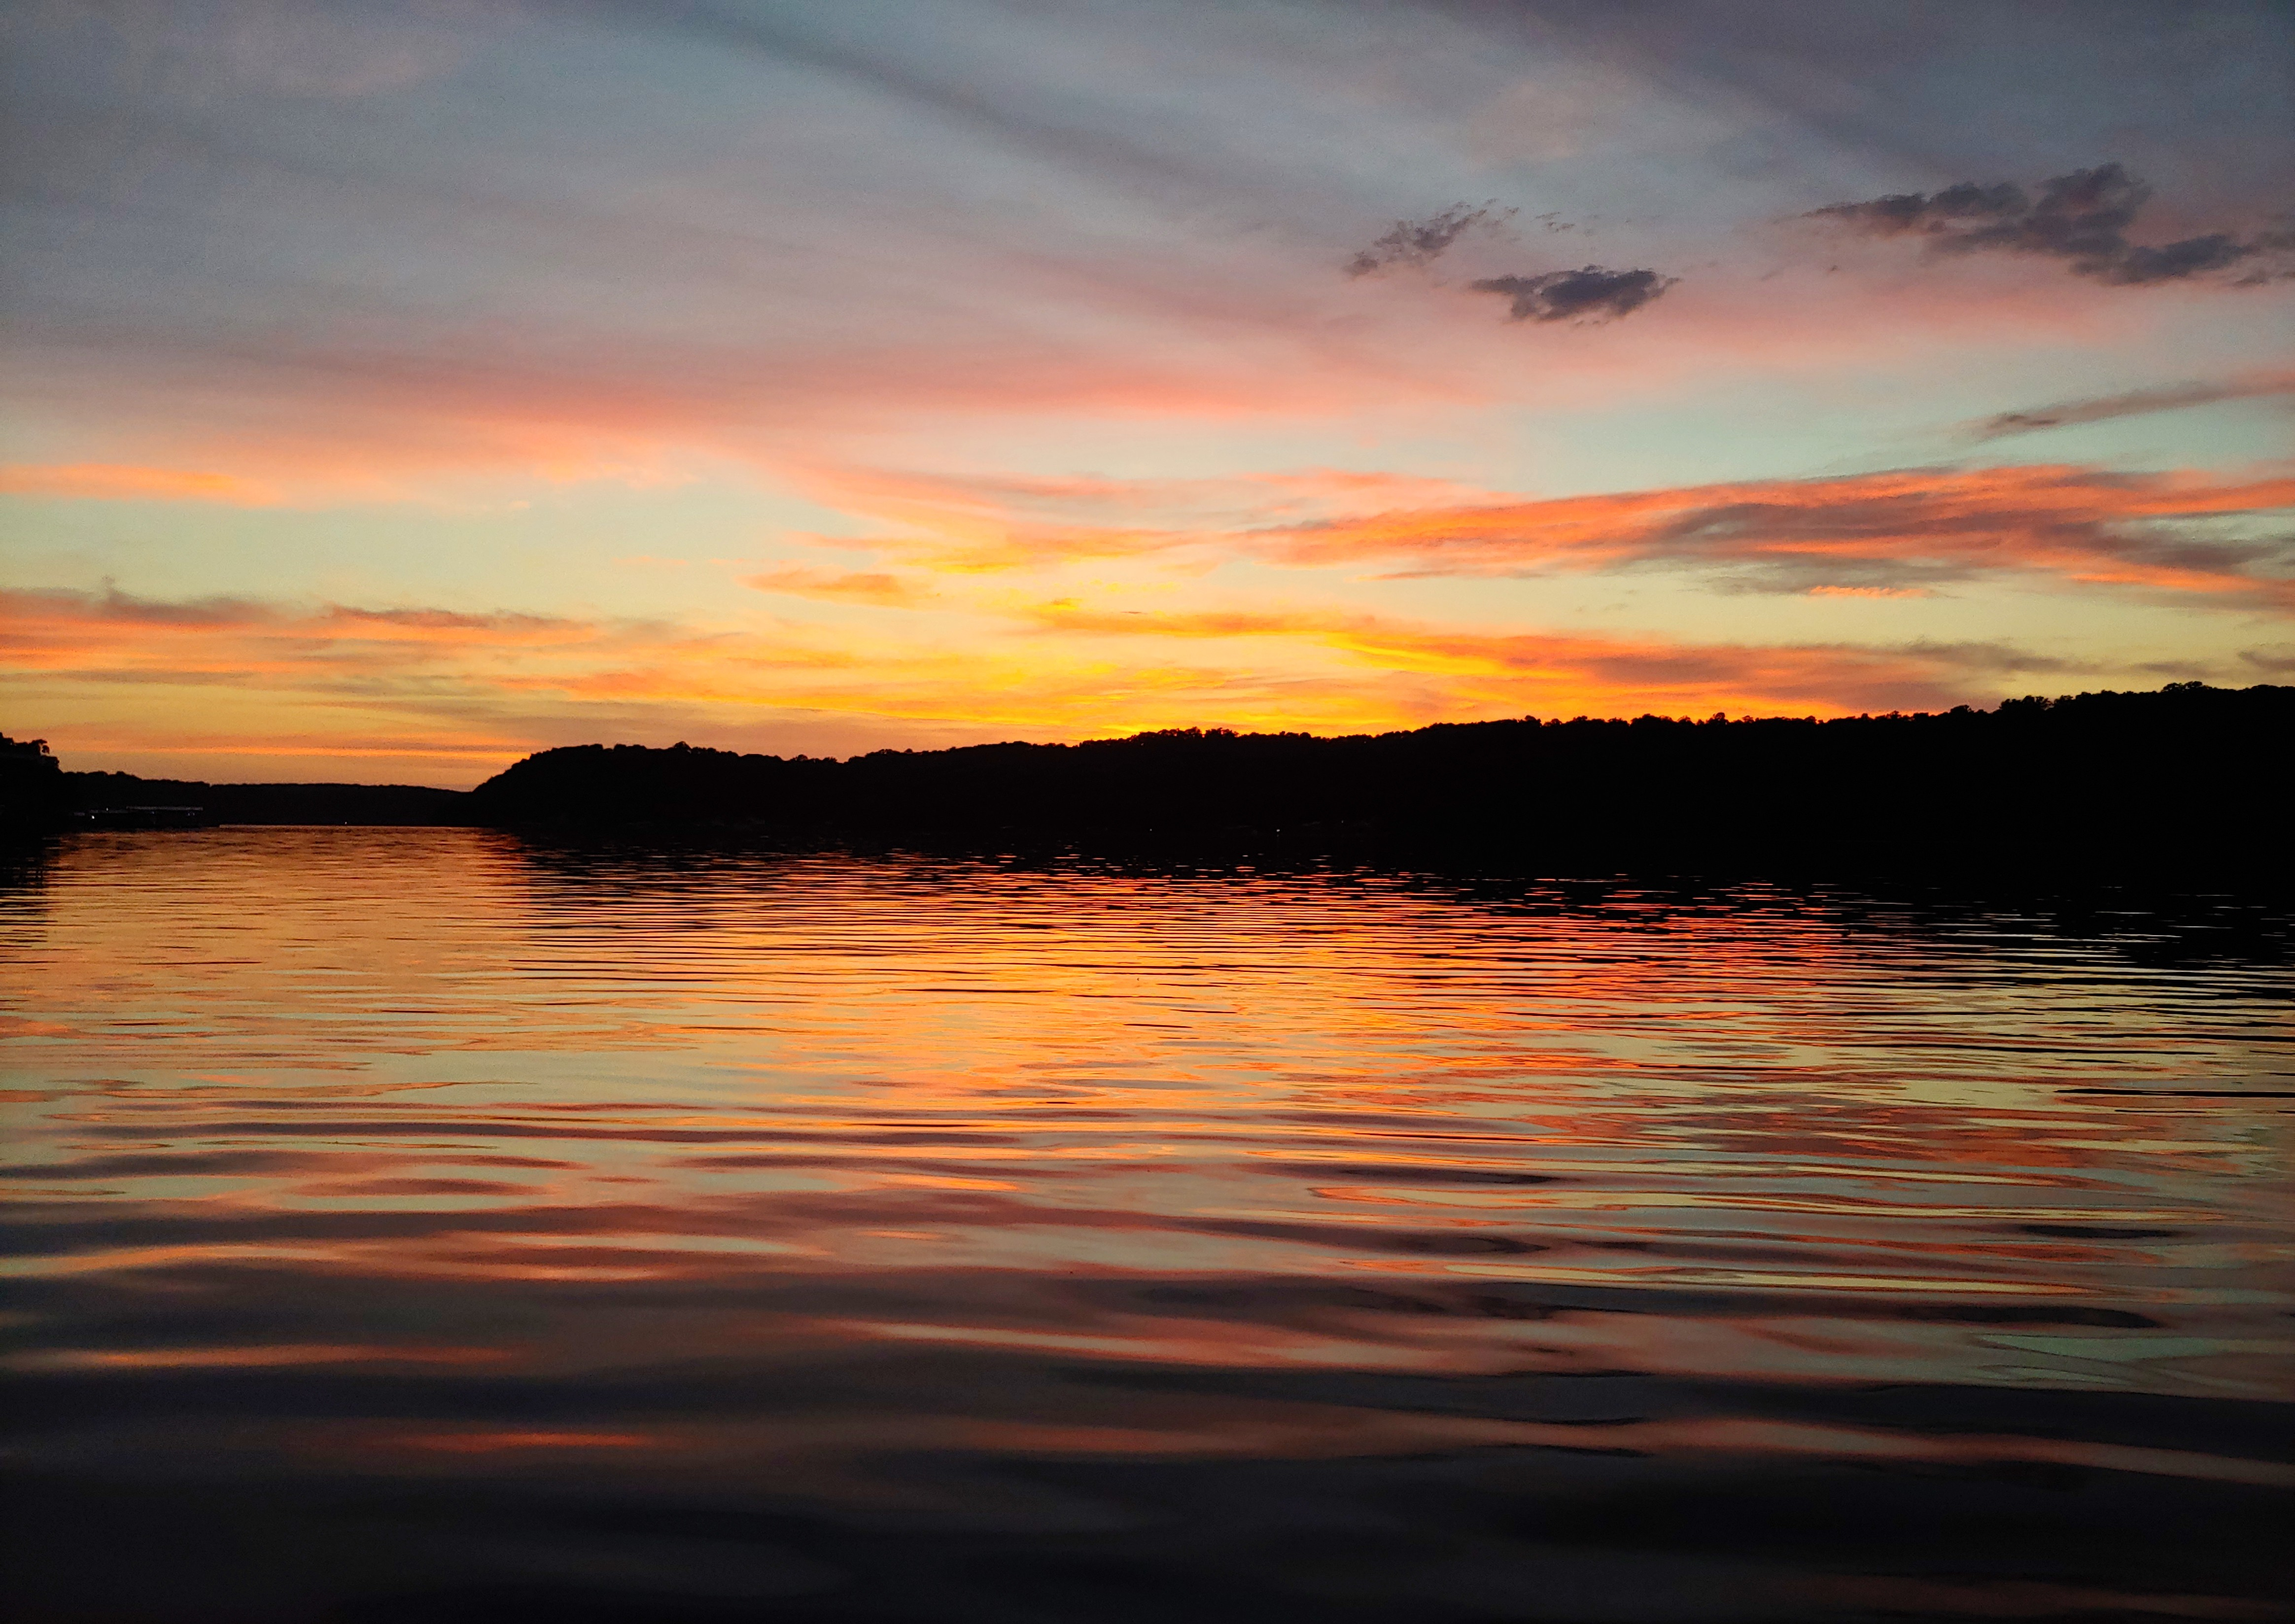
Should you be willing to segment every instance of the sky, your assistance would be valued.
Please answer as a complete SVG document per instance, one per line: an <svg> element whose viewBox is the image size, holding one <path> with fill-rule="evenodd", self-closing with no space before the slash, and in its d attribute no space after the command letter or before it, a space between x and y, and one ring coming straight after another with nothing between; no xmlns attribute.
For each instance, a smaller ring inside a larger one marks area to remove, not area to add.
<svg viewBox="0 0 2295 1624"><path fill-rule="evenodd" d="M536 748L599 740L821 755L1195 726L1335 734L1522 715L1836 715L2183 681L2295 681L2295 7L2121 0L24 0L0 13L6 173L0 200L0 727L86 767L185 778L472 784Z"/></svg>

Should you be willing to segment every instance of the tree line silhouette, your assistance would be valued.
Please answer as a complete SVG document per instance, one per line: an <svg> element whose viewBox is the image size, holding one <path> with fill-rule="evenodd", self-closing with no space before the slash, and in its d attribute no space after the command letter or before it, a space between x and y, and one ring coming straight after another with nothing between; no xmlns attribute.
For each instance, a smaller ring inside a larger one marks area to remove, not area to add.
<svg viewBox="0 0 2295 1624"><path fill-rule="evenodd" d="M475 822L472 797L466 792L417 786L316 783L217 784L199 780L143 778L120 771L65 771L45 740L16 740L0 733L0 836L40 836L75 827L144 828L226 823L402 825L451 825Z"/></svg>
<svg viewBox="0 0 2295 1624"><path fill-rule="evenodd" d="M2288 871L2286 768L2295 739L2295 687L2217 689L2186 681L2160 690L2010 699L1996 709L1818 719L1499 721L1340 739L1183 729L1073 745L998 744L931 751L881 751L842 761L741 754L692 747L581 746L539 752L479 786L471 797L479 820L524 828L668 828L738 829L793 845L917 842L1025 848L1069 845L1205 858L1337 856L1375 861L1589 871L1924 869L2142 872L2195 869L2242 877Z"/></svg>
<svg viewBox="0 0 2295 1624"><path fill-rule="evenodd" d="M1071 847L1180 860L1342 861L1558 874L1630 871L1790 873L1885 871L2212 877L2232 883L2295 877L2287 763L2295 758L2295 686L2226 690L2185 681L2157 690L2009 699L1995 709L1815 719L1509 720L1339 738L1183 729L1071 745L1007 743L927 751L884 750L844 760L749 755L696 747L582 746L540 751L467 793L409 786L216 784L63 771L41 742L0 739L0 828L38 832L151 805L199 808L206 822L484 824L547 836L618 832L759 841L788 848L901 845L1025 852Z"/></svg>

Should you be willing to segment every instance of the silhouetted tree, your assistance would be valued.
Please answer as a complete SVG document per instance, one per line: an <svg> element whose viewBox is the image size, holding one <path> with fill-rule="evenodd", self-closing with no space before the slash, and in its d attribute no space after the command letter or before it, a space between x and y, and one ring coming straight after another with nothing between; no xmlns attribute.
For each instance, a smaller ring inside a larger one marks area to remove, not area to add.
<svg viewBox="0 0 2295 1624"><path fill-rule="evenodd" d="M736 826L795 843L846 840L1120 845L1221 854L1338 852L1384 861L1594 870L2079 869L2095 874L2189 867L2259 874L2289 869L2282 774L2295 737L2295 689L2177 683L2158 691L2012 699L1997 709L1830 719L1502 721L1344 739L1177 729L1070 746L1007 743L928 752L881 751L837 763L696 748L587 746L540 752L478 787L472 802L482 820L511 826Z"/></svg>

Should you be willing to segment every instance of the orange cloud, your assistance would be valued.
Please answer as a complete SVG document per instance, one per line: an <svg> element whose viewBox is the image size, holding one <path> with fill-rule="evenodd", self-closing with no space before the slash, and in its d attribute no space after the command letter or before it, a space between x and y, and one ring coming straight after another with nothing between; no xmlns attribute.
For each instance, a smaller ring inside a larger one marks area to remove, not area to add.
<svg viewBox="0 0 2295 1624"><path fill-rule="evenodd" d="M1998 644L1919 642L1889 649L1828 644L1784 645L1696 644L1662 640L1449 629L1370 616L1327 613L1224 611L1168 614L1096 610L1052 602L1032 611L1040 626L1062 632L1191 640L1294 639L1335 649L1383 670L1417 673L1454 680L1467 690L1512 702L1514 712L1706 714L1711 711L1836 714L1875 708L1948 706L1964 698L1972 675L2067 670L2064 663Z"/></svg>
<svg viewBox="0 0 2295 1624"><path fill-rule="evenodd" d="M267 487L226 474L112 463L0 465L0 493L57 498L214 502L246 505L266 505L278 500Z"/></svg>
<svg viewBox="0 0 2295 1624"><path fill-rule="evenodd" d="M494 480L672 482L729 464L772 470L854 444L960 421L1319 421L1365 411L1441 408L1485 402L1507 371L1485 357L1480 379L1393 334L1340 334L1292 319L1277 296L1199 329L1210 311L1169 308L1169 289L1131 290L1147 306L1116 317L1079 353L1074 334L1035 333L997 316L968 334L799 334L784 322L741 333L592 332L577 345L550 325L506 324L470 347L382 326L371 347L311 335L279 338L256 353L178 332L144 334L134 347L91 354L33 350L15 358L20 391L54 413L55 431L86 450L81 470L198 466L231 483L234 496L186 487L185 496L308 502L437 499ZM57 493L98 498L165 493L83 472ZM1001 266L995 284L1000 304L1016 267ZM1098 297L1091 288L1070 285L1063 297Z"/></svg>
<svg viewBox="0 0 2295 1624"><path fill-rule="evenodd" d="M1386 488L1328 474L1223 481L986 480L884 474L850 474L835 488L838 501L911 525L919 534L879 543L943 568L1010 568L1056 561L1198 549L1302 567L1376 564L1401 576L1494 575L1662 570L1708 575L1732 590L1908 596L1934 583L2005 572L2032 572L2085 585L2215 597L2242 607L2295 610L2295 544L2240 525L2295 507L2295 477L2233 477L2196 471L2118 473L2065 465L1902 469L1830 478L1757 481L1531 501L1449 489L1417 504L1375 506ZM1115 511L1153 518L1124 526L1103 522ZM1325 512L1294 518L1285 510L1320 504Z"/></svg>
<svg viewBox="0 0 2295 1624"><path fill-rule="evenodd" d="M822 503L904 525L910 534L862 540L820 538L837 547L880 547L944 572L1000 571L1079 559L1117 559L1167 551L1197 543L1231 544L1261 526L1369 518L1408 502L1430 508L1507 500L1455 480L1378 471L1321 469L1222 477L1143 480L1093 476L956 476L847 466L814 466L792 475L793 482Z"/></svg>
<svg viewBox="0 0 2295 1624"><path fill-rule="evenodd" d="M2005 677L2062 669L2051 661L1997 644L1756 645L1452 627L1331 610L1129 613L1058 602L1018 606L1006 624L975 620L968 642L861 626L833 629L767 621L739 628L420 608L304 608L237 598L161 602L119 593L0 593L0 646L14 713L65 754L99 750L102 763L188 771L187 762L257 758L277 763L252 776L419 777L464 783L534 747L598 739L700 741L812 755L1002 738L1080 739L1187 724L1344 733L1526 714L1818 714L1993 700Z"/></svg>
<svg viewBox="0 0 2295 1624"><path fill-rule="evenodd" d="M934 599L937 594L886 573L837 573L793 566L746 577L743 583L760 591L835 601L855 602L880 607L911 608Z"/></svg>
<svg viewBox="0 0 2295 1624"><path fill-rule="evenodd" d="M469 613L422 608L300 607L237 597L160 601L118 592L0 592L0 655L14 714L34 714L60 750L99 753L97 763L145 771L250 777L238 757L266 758L252 777L300 776L422 778L465 784L538 747L608 735L673 738L736 727L787 701L798 678L848 671L858 655L796 626L748 632L559 616Z"/></svg>
<svg viewBox="0 0 2295 1624"><path fill-rule="evenodd" d="M1754 482L1463 508L1398 511L1358 522L1269 529L1251 538L1271 555L1294 563L1404 559L1414 575L1489 575L1662 566L1736 572L1755 588L1909 584L2007 568L2047 572L2083 583L2223 594L2295 608L2295 581L2259 572L2258 564L2290 562L2284 543L2210 539L2200 524L2295 508L2295 476L2240 480L2196 472L2128 474L2046 465L1961 469L1913 469L1812 480Z"/></svg>
<svg viewBox="0 0 2295 1624"><path fill-rule="evenodd" d="M0 632L0 652L17 671L98 673L112 677L165 674L180 680L257 676L331 665L407 669L474 652L499 661L538 651L597 649L633 636L580 620L525 614L473 615L433 609L370 609L337 606L300 613L267 602L233 598L166 601L112 592L98 595L63 591L0 592L7 624Z"/></svg>

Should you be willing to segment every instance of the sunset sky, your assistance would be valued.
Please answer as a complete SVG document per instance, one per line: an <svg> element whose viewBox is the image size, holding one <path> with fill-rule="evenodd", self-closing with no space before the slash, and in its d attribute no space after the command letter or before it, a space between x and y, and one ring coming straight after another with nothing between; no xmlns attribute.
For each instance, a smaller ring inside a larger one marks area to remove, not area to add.
<svg viewBox="0 0 2295 1624"><path fill-rule="evenodd" d="M0 563L7 733L47 739L69 765L190 777L470 784L537 747L598 739L821 754L1195 725L1339 733L1525 714L1834 714L2112 687L2295 681L2295 11L2278 1L1610 0L28 0L0 19L6 141Z"/></svg>

